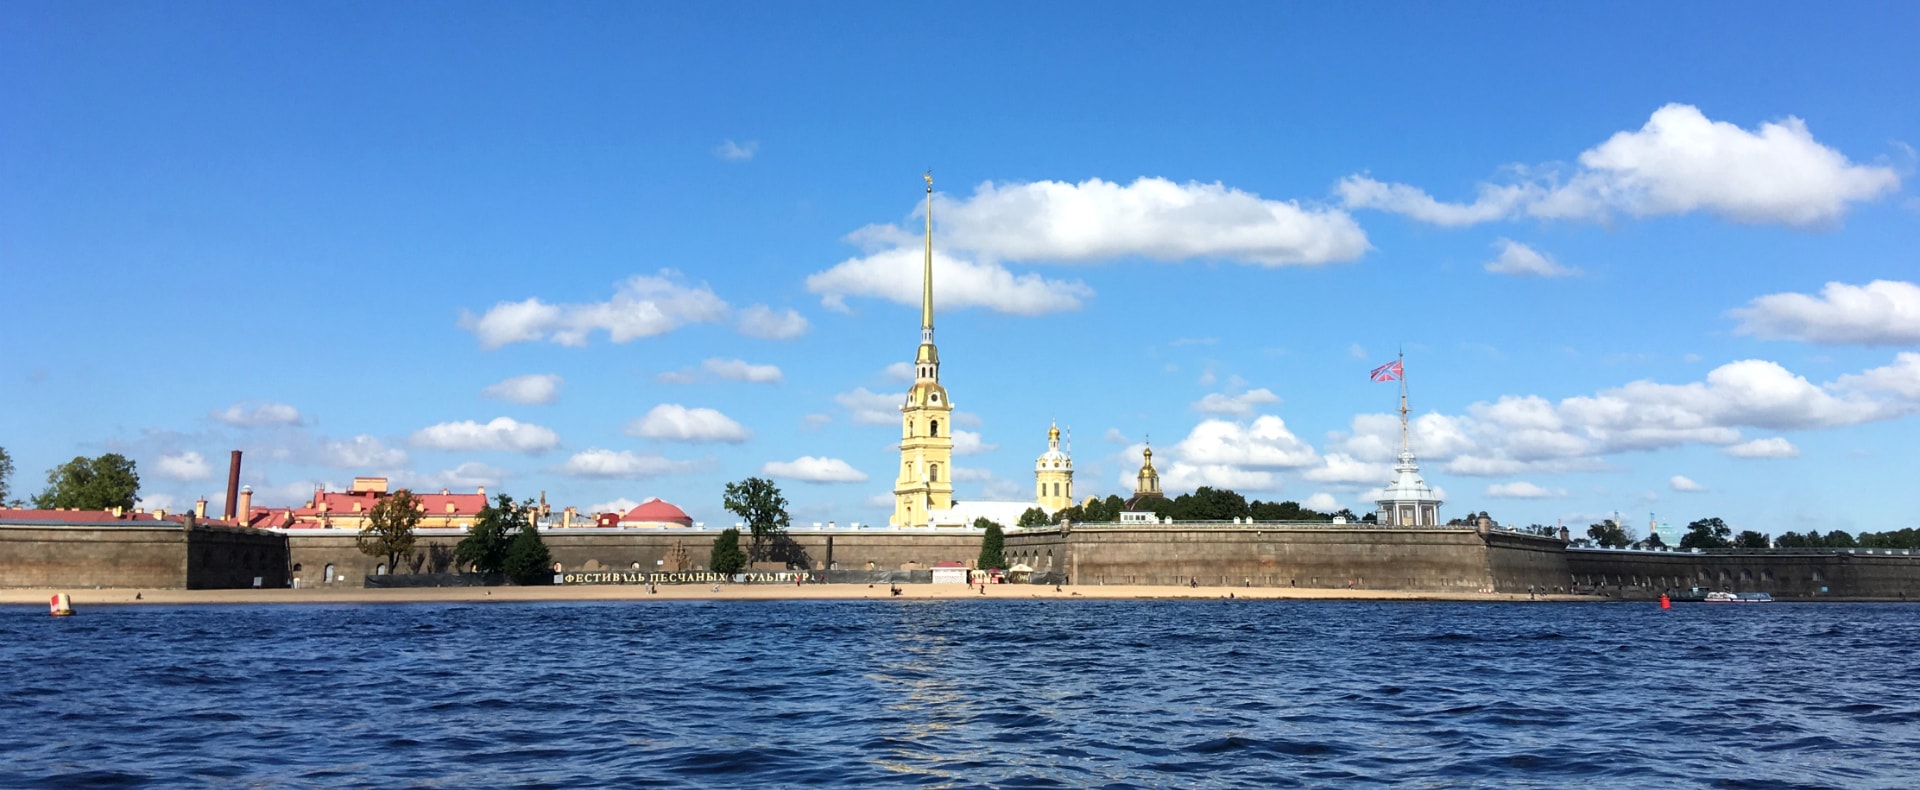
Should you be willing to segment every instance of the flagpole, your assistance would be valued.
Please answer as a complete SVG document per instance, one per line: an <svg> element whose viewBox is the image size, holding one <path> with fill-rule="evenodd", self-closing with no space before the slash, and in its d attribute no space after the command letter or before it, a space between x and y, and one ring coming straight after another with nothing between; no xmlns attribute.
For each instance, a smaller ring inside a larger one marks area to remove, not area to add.
<svg viewBox="0 0 1920 790"><path fill-rule="evenodd" d="M1403 445L1403 453L1410 451L1410 447L1408 427L1408 394L1406 376L1404 369L1404 351L1402 350L1398 356L1397 366L1400 374L1400 411Z"/></svg>

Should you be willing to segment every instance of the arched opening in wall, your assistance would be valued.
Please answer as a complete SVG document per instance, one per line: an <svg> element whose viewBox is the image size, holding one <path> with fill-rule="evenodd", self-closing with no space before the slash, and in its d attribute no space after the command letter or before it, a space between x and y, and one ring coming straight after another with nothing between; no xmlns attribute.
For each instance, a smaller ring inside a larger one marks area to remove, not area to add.
<svg viewBox="0 0 1920 790"><path fill-rule="evenodd" d="M930 420L930 436L937 437L939 436L939 420Z"/></svg>
<svg viewBox="0 0 1920 790"><path fill-rule="evenodd" d="M1720 583L1727 583L1732 580L1729 572L1725 570L1721 570L1718 574L1718 579Z"/></svg>
<svg viewBox="0 0 1920 790"><path fill-rule="evenodd" d="M1814 570L1811 574L1811 580L1814 582L1822 582L1826 581L1824 574L1818 570Z"/></svg>
<svg viewBox="0 0 1920 790"><path fill-rule="evenodd" d="M641 569L641 563L637 561L631 562L631 570L637 571Z"/></svg>
<svg viewBox="0 0 1920 790"><path fill-rule="evenodd" d="M590 559L582 566L582 570L587 571L597 571L602 569L598 559Z"/></svg>
<svg viewBox="0 0 1920 790"><path fill-rule="evenodd" d="M381 563L376 566L375 573L376 576L383 576L387 574L387 567L385 563Z"/></svg>
<svg viewBox="0 0 1920 790"><path fill-rule="evenodd" d="M329 563L324 568L324 572L323 581L329 583L333 582L337 580L335 564Z"/></svg>
<svg viewBox="0 0 1920 790"><path fill-rule="evenodd" d="M555 562L552 569L554 573L558 574L563 572L564 568L563 564L559 562Z"/></svg>
<svg viewBox="0 0 1920 790"><path fill-rule="evenodd" d="M1743 570L1741 574L1741 580L1744 582L1753 582L1753 577L1750 570Z"/></svg>
<svg viewBox="0 0 1920 790"><path fill-rule="evenodd" d="M302 565L299 563L294 563L292 567L292 571L296 573L302 571Z"/></svg>
<svg viewBox="0 0 1920 790"><path fill-rule="evenodd" d="M1774 573L1769 569L1763 569L1762 576L1763 581L1768 582L1774 582L1776 579Z"/></svg>

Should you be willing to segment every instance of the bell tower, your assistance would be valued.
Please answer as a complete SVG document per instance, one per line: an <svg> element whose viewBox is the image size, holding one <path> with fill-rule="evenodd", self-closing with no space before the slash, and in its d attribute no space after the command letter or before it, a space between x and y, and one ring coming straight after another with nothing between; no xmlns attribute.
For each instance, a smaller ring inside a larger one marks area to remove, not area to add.
<svg viewBox="0 0 1920 790"><path fill-rule="evenodd" d="M926 182L927 218L924 266L921 340L916 353L915 378L900 409L903 416L900 466L894 490L895 510L890 523L896 526L929 526L933 512L949 510L952 506L952 404L939 380L939 356L933 339L934 327L933 320L932 177L929 171L924 177Z"/></svg>
<svg viewBox="0 0 1920 790"><path fill-rule="evenodd" d="M1035 471L1037 500L1040 507L1050 514L1073 504L1072 480L1073 474L1072 462L1069 454L1061 450L1061 432L1056 423L1049 430L1049 449L1037 458Z"/></svg>

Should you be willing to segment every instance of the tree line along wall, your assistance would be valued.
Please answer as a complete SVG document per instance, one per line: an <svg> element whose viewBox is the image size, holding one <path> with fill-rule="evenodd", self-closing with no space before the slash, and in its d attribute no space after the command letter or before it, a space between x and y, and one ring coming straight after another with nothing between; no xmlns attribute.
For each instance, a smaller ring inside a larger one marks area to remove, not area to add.
<svg viewBox="0 0 1920 790"><path fill-rule="evenodd" d="M1663 591L1697 587L1738 592L1765 592L1782 599L1857 598L1861 599L1920 600L1920 554L1897 554L1884 551L1803 549L1701 553L1611 550L1571 548L1566 551L1570 580L1580 586L1611 589L1626 597L1656 597Z"/></svg>
<svg viewBox="0 0 1920 790"><path fill-rule="evenodd" d="M814 570L894 570L911 565L926 566L945 561L969 562L978 558L983 535L978 532L957 530L944 534L841 530L833 531L789 531L787 538L806 568ZM588 529L542 530L541 536L553 558L565 570L641 570L673 569L671 559L676 542L685 549L686 565L681 570L706 570L717 530L660 528L656 529ZM353 532L341 530L292 530L287 534L293 574L303 588L328 584L358 587L386 560L359 552ZM400 572L444 572L456 570L452 550L466 533L459 530L422 530L418 530L414 554L401 562ZM750 535L742 534L742 550L749 548ZM332 566L333 581L327 582L327 567Z"/></svg>
<svg viewBox="0 0 1920 790"><path fill-rule="evenodd" d="M214 527L184 528L177 524L130 526L60 526L26 527L0 524L0 587L27 588L92 588L213 589L251 587L256 576L264 587L284 587L287 583L288 551L285 536L260 530Z"/></svg>
<svg viewBox="0 0 1920 790"><path fill-rule="evenodd" d="M1180 525L1102 525L1010 533L1007 540L1009 564L1023 563L1038 571L1061 570L1073 584L1181 585L1195 579L1202 585L1335 588L1349 584L1365 589L1521 592L1567 585L1563 543L1552 538L1504 533L1482 533L1473 529L1309 528L1262 525L1181 529Z"/></svg>

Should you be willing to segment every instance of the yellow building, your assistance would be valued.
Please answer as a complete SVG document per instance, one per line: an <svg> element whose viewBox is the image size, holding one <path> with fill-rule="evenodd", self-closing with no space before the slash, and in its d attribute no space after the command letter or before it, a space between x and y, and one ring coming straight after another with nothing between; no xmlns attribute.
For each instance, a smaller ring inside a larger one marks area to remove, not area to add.
<svg viewBox="0 0 1920 790"><path fill-rule="evenodd" d="M927 231L923 278L923 323L915 363L915 379L900 409L903 415L903 436L901 444L901 464L894 489L895 510L890 522L897 526L928 526L935 512L951 510L952 504L952 406L945 389L939 382L939 357L933 338L932 266L932 179L930 173L927 177Z"/></svg>
<svg viewBox="0 0 1920 790"><path fill-rule="evenodd" d="M1152 451L1150 445L1143 449L1143 463L1136 476L1136 483L1133 495L1125 504L1124 510L1128 512L1143 512L1151 510L1151 500L1164 497L1162 492L1158 473L1152 462Z"/></svg>
<svg viewBox="0 0 1920 790"><path fill-rule="evenodd" d="M1073 502L1072 482L1073 472L1071 457L1061 450L1061 433L1056 423L1049 429L1049 449L1037 459L1035 471L1037 501L1039 506L1049 513L1071 506Z"/></svg>

